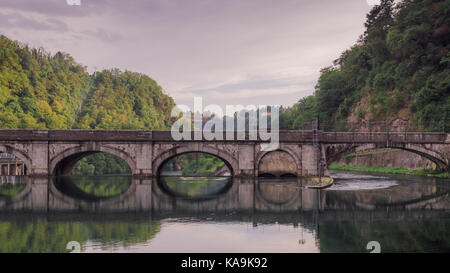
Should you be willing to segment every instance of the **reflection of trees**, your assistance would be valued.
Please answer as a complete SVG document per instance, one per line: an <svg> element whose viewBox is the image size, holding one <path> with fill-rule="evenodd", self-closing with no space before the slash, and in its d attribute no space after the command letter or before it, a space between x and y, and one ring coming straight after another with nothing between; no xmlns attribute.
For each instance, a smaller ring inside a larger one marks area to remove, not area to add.
<svg viewBox="0 0 450 273"><path fill-rule="evenodd" d="M6 183L8 184L4 184L0 185L0 196L7 196L11 197L16 195L23 191L26 186L25 184L16 184Z"/></svg>
<svg viewBox="0 0 450 273"><path fill-rule="evenodd" d="M104 153L97 153L85 157L78 161L75 165L72 170L72 175L91 175L114 174L130 174L131 171L128 165L125 161L118 157L110 154Z"/></svg>
<svg viewBox="0 0 450 273"><path fill-rule="evenodd" d="M119 244L126 246L147 241L154 237L160 230L160 222L125 222L121 221L113 222L48 222L44 221L16 222L8 221L6 222L0 222L0 252L26 253L37 252L66 252L66 244L70 241L79 241L82 245L87 241L99 241L102 245Z"/></svg>
<svg viewBox="0 0 450 273"><path fill-rule="evenodd" d="M109 197L118 195L126 191L130 187L131 181L131 177L127 176L110 176L90 177L74 177L60 178L63 180L59 183L73 183L77 188L90 195L97 197Z"/></svg>
<svg viewBox="0 0 450 273"><path fill-rule="evenodd" d="M318 238L321 252L369 252L366 248L367 243L371 241L378 241L381 245L381 252L444 252L448 253L450 250L450 219L420 220L412 220L400 221L393 219L385 219L387 220L367 221L358 220L350 221L326 221L320 222L320 230Z"/></svg>
<svg viewBox="0 0 450 273"><path fill-rule="evenodd" d="M189 176L213 176L215 172L222 168L225 164L221 159L215 156L203 153L187 153L175 157L164 164L163 171L182 171L182 175Z"/></svg>
<svg viewBox="0 0 450 273"><path fill-rule="evenodd" d="M208 196L216 194L220 192L231 182L231 178L213 178L203 177L187 178L181 181L179 177L161 177L161 183L167 188L174 194L178 196L193 197L197 197Z"/></svg>

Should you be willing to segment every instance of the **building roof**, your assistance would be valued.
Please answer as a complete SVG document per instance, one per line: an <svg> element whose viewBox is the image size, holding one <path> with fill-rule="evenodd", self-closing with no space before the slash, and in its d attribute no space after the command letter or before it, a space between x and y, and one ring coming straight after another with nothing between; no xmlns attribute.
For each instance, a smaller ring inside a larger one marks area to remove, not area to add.
<svg viewBox="0 0 450 273"><path fill-rule="evenodd" d="M6 153L0 153L0 161L21 161L21 160L13 155Z"/></svg>

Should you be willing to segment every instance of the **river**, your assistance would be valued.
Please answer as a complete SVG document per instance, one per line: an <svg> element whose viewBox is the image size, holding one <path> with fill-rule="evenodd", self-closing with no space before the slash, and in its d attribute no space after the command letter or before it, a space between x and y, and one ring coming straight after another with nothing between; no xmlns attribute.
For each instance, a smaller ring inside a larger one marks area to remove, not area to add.
<svg viewBox="0 0 450 273"><path fill-rule="evenodd" d="M79 243L82 252L256 252L370 252L367 247L370 241L380 245L380 252L450 252L450 180L433 178L396 175L380 175L353 172L333 171L334 185L324 190L308 189L301 179L289 179L278 181L233 179L229 177L198 178L194 177L166 177L159 179L136 179L126 176L62 177L53 180L26 177L4 178L0 181L0 252L69 252L66 245L72 241Z"/></svg>

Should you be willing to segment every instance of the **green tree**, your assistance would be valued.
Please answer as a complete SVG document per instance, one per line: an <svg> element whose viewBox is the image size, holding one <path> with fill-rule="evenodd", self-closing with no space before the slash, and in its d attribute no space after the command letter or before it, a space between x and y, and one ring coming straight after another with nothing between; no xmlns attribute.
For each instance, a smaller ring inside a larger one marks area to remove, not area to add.
<svg viewBox="0 0 450 273"><path fill-rule="evenodd" d="M450 2L443 0L428 1L424 0L404 0L395 5L393 0L382 0L380 4L375 6L369 13L365 24L366 30L355 45L342 53L338 59L334 61L334 66L322 69L314 95L316 103L316 113L309 116L311 121L317 116L332 129L346 128L349 121L362 120L390 122L399 117L408 119L413 129L428 131L450 131L450 44ZM282 115L281 125L291 129L294 125L295 115L304 117L305 110L298 106L305 103L301 101L285 111L286 115Z"/></svg>

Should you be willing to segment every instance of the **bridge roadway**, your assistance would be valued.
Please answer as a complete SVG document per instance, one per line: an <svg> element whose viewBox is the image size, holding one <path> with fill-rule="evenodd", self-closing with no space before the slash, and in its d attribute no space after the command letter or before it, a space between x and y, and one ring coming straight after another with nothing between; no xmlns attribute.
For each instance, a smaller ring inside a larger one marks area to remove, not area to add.
<svg viewBox="0 0 450 273"><path fill-rule="evenodd" d="M191 140L175 141L169 131L135 130L18 130L2 129L0 133L0 151L14 155L24 162L26 169L26 174L34 176L49 176L70 174L72 168L78 160L93 153L104 152L117 156L127 162L133 175L144 177L158 175L163 164L172 158L181 154L192 152L200 152L214 155L222 159L228 166L233 176L240 177L252 177L265 175L282 176L308 176L327 175L327 164L347 153L360 152L381 148L397 148L421 155L436 163L437 169L449 171L450 162L450 135L446 133L382 132L365 132L279 131L279 142L278 149L271 151L264 151L260 145L267 142L258 137L254 140L249 138L249 131L243 140L237 138L237 132L231 133L234 137L228 138L230 132L220 132L222 139L207 140L203 137L199 140L195 140L193 131Z"/></svg>

